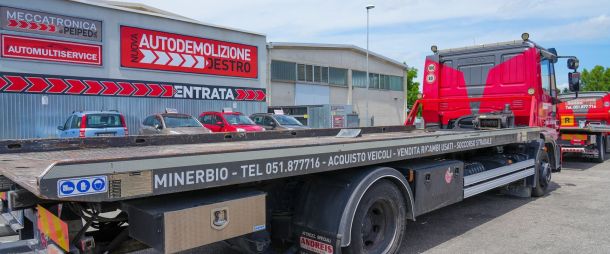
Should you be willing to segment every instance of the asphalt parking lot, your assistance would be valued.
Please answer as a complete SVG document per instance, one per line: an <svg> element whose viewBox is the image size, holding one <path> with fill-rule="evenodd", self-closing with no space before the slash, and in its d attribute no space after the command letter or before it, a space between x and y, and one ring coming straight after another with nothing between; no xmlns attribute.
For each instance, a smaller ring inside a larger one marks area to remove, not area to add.
<svg viewBox="0 0 610 254"><path fill-rule="evenodd" d="M401 249L401 253L557 253L610 253L610 159L602 164L586 162L576 159L570 159L565 162L563 172L553 175L553 182L549 194L540 198L516 198L492 192L473 197L462 202L419 217L407 226L407 237ZM219 243L205 250L198 250L198 253L234 253ZM15 237L0 238L0 242L11 240Z"/></svg>

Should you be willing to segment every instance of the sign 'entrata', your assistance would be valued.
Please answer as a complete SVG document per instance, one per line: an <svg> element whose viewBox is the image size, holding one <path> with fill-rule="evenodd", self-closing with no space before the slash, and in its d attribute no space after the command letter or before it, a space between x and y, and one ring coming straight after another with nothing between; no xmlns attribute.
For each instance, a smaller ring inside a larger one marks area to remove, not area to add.
<svg viewBox="0 0 610 254"><path fill-rule="evenodd" d="M126 26L121 26L121 66L135 68L217 75L250 78L257 78L258 70L258 54L256 46L247 45L163 32Z"/></svg>
<svg viewBox="0 0 610 254"><path fill-rule="evenodd" d="M49 61L54 62L60 62L77 64L102 65L102 47L99 45L86 44L55 40L42 39L29 37L8 35L1 35L2 47L2 56L8 58Z"/></svg>
<svg viewBox="0 0 610 254"><path fill-rule="evenodd" d="M265 101L266 96L265 89L255 88L215 86L162 82L127 80L91 78L34 74L0 72L0 93L56 94L69 95L107 96L122 97L159 98L206 100L249 101L256 101L260 102Z"/></svg>

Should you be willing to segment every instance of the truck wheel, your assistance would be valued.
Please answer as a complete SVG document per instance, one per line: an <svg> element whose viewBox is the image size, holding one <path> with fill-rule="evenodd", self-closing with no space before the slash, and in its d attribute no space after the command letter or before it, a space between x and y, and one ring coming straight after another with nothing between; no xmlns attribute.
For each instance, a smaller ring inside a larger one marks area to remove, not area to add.
<svg viewBox="0 0 610 254"><path fill-rule="evenodd" d="M595 138L597 139L596 142L598 153L598 155L596 159L595 157L595 162L599 163L603 163L605 159L605 153L606 155L605 149L605 145L604 140L605 138L601 135L599 135Z"/></svg>
<svg viewBox="0 0 610 254"><path fill-rule="evenodd" d="M350 245L343 250L346 253L356 254L357 253L396 253L402 242L406 226L406 204L402 193L398 187L390 181L382 179L371 186L366 192L359 203L352 224Z"/></svg>
<svg viewBox="0 0 610 254"><path fill-rule="evenodd" d="M536 197L540 197L545 195L548 189L548 187L551 181L551 170L549 158L548 154L546 151L541 154L536 164L536 171L538 174L538 181L535 188L532 189L532 196Z"/></svg>

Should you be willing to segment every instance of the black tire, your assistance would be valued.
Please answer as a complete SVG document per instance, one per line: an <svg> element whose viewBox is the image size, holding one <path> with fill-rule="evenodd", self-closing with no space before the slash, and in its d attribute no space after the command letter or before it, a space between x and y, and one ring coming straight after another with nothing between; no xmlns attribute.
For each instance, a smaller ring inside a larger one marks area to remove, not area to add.
<svg viewBox="0 0 610 254"><path fill-rule="evenodd" d="M375 183L368 189L359 203L352 224L350 245L342 250L345 253L353 254L368 253L397 253L404 237L406 226L406 206L404 197L400 189L393 183L389 180L382 179Z"/></svg>
<svg viewBox="0 0 610 254"><path fill-rule="evenodd" d="M609 145L610 137L606 136L602 139L604 140L605 150L607 154L610 153L610 149Z"/></svg>
<svg viewBox="0 0 610 254"><path fill-rule="evenodd" d="M547 151L542 151L542 152L536 163L536 172L538 173L538 177L536 187L532 188L532 196L539 197L543 196L547 193L551 180L551 175L552 175L549 157Z"/></svg>
<svg viewBox="0 0 610 254"><path fill-rule="evenodd" d="M606 149L605 149L606 147L604 141L605 138L601 135L597 135L596 139L597 151L598 149L597 157L594 161L598 163L603 163L605 159Z"/></svg>

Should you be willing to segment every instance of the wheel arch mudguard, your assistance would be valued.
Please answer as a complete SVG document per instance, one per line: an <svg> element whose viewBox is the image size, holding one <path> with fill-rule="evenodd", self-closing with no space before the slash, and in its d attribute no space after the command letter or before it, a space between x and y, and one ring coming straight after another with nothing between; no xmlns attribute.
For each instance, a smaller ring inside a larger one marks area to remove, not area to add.
<svg viewBox="0 0 610 254"><path fill-rule="evenodd" d="M541 133L541 137L544 141L545 145L548 150L549 159L552 161L551 166L553 172L557 172L561 171L561 162L562 164L561 157L562 159L561 153L561 149L557 143L555 139L553 139L550 135L546 135L543 133Z"/></svg>
<svg viewBox="0 0 610 254"><path fill-rule="evenodd" d="M402 191L407 208L407 219L415 219L413 211L413 195L404 175L397 170L389 167L367 167L365 168L344 170L343 172L311 177L306 183L300 195L301 202L299 202L294 216L295 233L303 236L303 231L335 238L332 245L338 248L349 246L351 242L351 233L352 223L358 204L365 193L373 184L382 179L389 179Z"/></svg>

